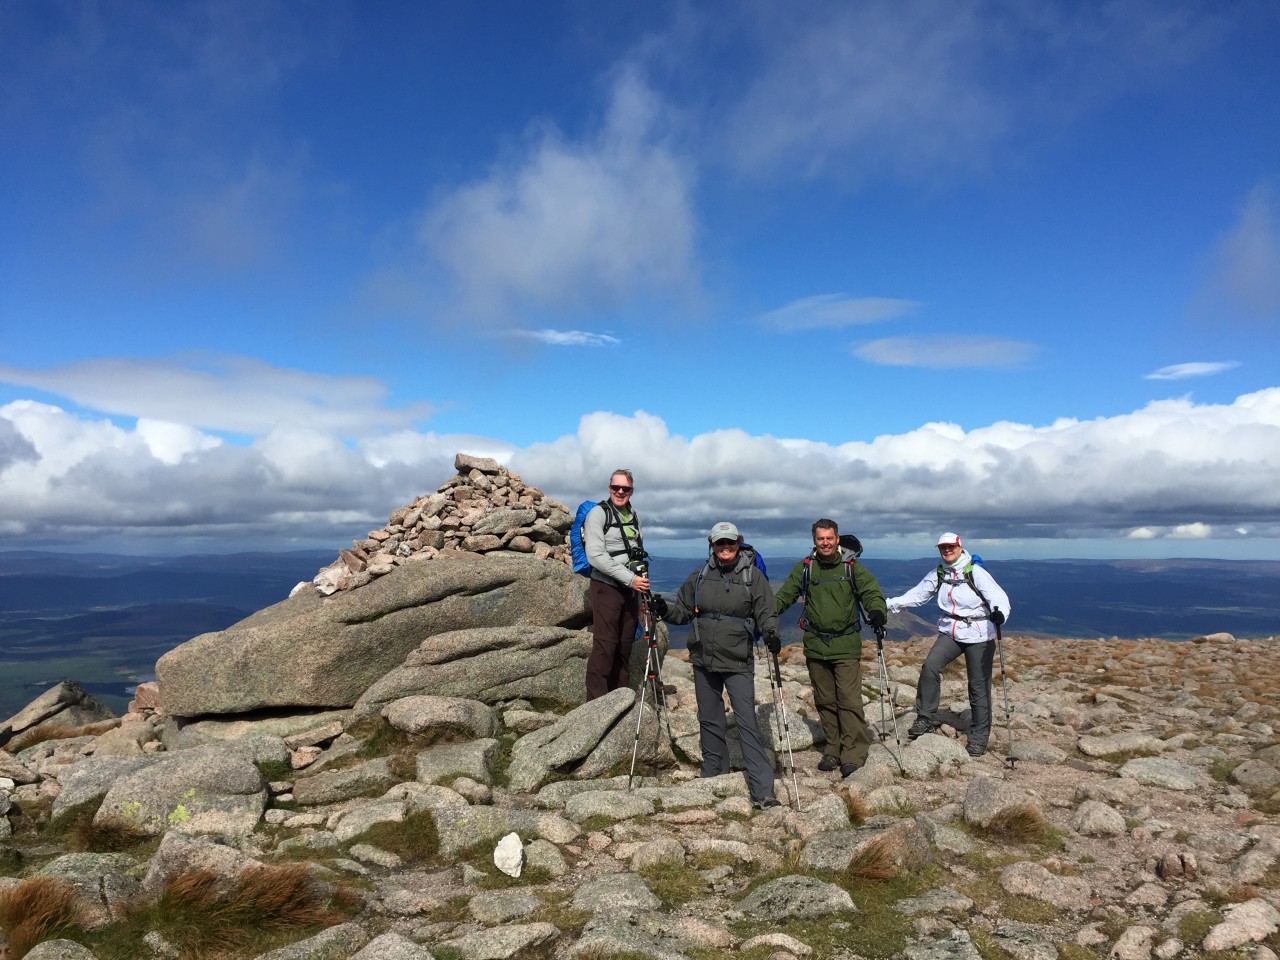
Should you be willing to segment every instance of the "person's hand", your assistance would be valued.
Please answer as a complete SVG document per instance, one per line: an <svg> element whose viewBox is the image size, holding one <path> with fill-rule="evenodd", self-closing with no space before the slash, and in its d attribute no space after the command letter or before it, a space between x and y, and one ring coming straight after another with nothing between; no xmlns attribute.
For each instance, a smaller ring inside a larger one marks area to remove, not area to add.
<svg viewBox="0 0 1280 960"><path fill-rule="evenodd" d="M649 592L651 586L649 577L641 575L636 575L631 582L630 588L639 593Z"/></svg>
<svg viewBox="0 0 1280 960"><path fill-rule="evenodd" d="M994 609L991 613L990 618L993 623L997 626L1003 625L1006 619L1004 613L998 609Z"/></svg>
<svg viewBox="0 0 1280 960"><path fill-rule="evenodd" d="M654 614L659 619L665 619L669 611L669 603L660 595L654 595L650 603L650 607Z"/></svg>
<svg viewBox="0 0 1280 960"><path fill-rule="evenodd" d="M775 634L771 634L764 637L764 643L769 652L775 656L779 654L781 650L781 643L779 635Z"/></svg>
<svg viewBox="0 0 1280 960"><path fill-rule="evenodd" d="M890 613L896 614L900 612L902 608L900 604L898 604L891 602L887 602L887 608Z"/></svg>
<svg viewBox="0 0 1280 960"><path fill-rule="evenodd" d="M870 625L877 630L883 629L886 624L886 618L885 613L877 610L872 610L867 612L867 620Z"/></svg>

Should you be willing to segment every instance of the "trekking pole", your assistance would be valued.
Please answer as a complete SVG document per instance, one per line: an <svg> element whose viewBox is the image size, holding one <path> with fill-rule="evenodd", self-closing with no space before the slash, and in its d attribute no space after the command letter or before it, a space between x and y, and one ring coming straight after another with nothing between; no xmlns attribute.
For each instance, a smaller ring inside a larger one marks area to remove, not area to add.
<svg viewBox="0 0 1280 960"><path fill-rule="evenodd" d="M1008 754L1005 760L1005 764L1010 771L1015 770L1016 758L1014 751L1011 720L1011 711L1008 693L1005 659L1003 649L1001 623L993 621L996 629L996 646L1000 664L1005 715L1008 740Z"/></svg>
<svg viewBox="0 0 1280 960"><path fill-rule="evenodd" d="M789 722L786 711L785 699L783 694L779 658L778 653L771 653L773 666L774 681L777 689L777 698L780 708L781 719L785 742L790 762L796 811L801 812L797 778Z"/></svg>
<svg viewBox="0 0 1280 960"><path fill-rule="evenodd" d="M880 739L882 743L887 739L887 731L885 727L885 715L887 711L892 723L898 752L895 758L901 769L903 747L900 736L892 690L889 685L889 679L883 645L886 634L885 628L881 626L875 628L879 677L881 712Z"/></svg>
<svg viewBox="0 0 1280 960"><path fill-rule="evenodd" d="M656 723L661 699L665 707L665 691L662 685L656 631L653 626L652 613L650 604L651 594L646 591L640 598L640 615L644 640L646 647L645 676L640 687L637 705L637 716L633 742L633 749L627 789L629 793L632 788L645 706L646 691L652 691L655 717L655 755L657 746L656 739L661 733Z"/></svg>
<svg viewBox="0 0 1280 960"><path fill-rule="evenodd" d="M779 749L775 751L780 755L780 749L784 742L783 730L777 688L770 676L769 683L773 706L773 724L776 735L773 741ZM764 645L761 643L756 645L756 659L759 660L759 654Z"/></svg>

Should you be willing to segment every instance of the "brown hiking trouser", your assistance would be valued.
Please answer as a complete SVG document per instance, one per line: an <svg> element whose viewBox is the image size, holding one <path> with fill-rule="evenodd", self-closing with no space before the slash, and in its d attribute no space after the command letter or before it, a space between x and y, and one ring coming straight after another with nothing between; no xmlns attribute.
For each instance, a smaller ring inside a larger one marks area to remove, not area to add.
<svg viewBox="0 0 1280 960"><path fill-rule="evenodd" d="M586 691L588 700L596 699L617 688L628 686L630 681L629 666L639 618L639 596L631 589L592 579L589 588L589 597L593 618L592 626L593 642L586 669Z"/></svg>
<svg viewBox="0 0 1280 960"><path fill-rule="evenodd" d="M819 715L827 741L824 751L827 755L837 757L842 764L854 764L861 767L867 759L870 743L863 710L860 674L861 664L859 659L832 660L807 659L807 666L814 694L814 703Z"/></svg>

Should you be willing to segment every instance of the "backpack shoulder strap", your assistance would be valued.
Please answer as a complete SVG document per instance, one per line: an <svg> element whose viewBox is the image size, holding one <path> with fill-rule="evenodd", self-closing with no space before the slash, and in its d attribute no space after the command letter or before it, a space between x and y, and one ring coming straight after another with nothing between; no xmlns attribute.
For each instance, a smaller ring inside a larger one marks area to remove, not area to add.
<svg viewBox="0 0 1280 960"><path fill-rule="evenodd" d="M974 577L973 570L975 565L972 561L964 567L963 574L966 582L969 586L979 598L990 614L992 609L991 605L983 593L977 586Z"/></svg>

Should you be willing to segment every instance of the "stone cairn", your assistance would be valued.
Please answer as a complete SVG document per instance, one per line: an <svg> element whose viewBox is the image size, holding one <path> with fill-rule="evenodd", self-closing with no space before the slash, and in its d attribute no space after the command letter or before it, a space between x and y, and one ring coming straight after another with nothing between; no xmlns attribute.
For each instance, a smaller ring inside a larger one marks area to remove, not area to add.
<svg viewBox="0 0 1280 960"><path fill-rule="evenodd" d="M568 534L574 518L563 504L551 499L494 460L458 453L455 457L456 475L441 485L435 493L424 495L392 512L385 527L371 531L364 540L354 540L350 549L340 549L338 559L318 572L312 583L322 595L358 588L404 564L425 561L441 555L482 555L501 551L525 554L572 564Z"/></svg>

